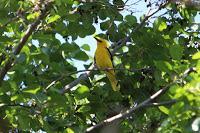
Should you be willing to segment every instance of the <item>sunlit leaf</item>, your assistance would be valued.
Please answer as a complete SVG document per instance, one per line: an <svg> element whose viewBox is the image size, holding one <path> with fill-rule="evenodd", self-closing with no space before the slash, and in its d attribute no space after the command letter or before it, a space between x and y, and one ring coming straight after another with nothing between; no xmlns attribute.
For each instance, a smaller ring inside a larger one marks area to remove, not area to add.
<svg viewBox="0 0 200 133"><path fill-rule="evenodd" d="M167 25L164 19L162 18L157 18L155 22L154 23L154 28L159 31L162 31L167 28Z"/></svg>
<svg viewBox="0 0 200 133"><path fill-rule="evenodd" d="M11 97L11 101L15 101L18 97L18 95L13 96Z"/></svg>
<svg viewBox="0 0 200 133"><path fill-rule="evenodd" d="M71 128L67 128L66 131L66 133L74 133L74 132Z"/></svg>
<svg viewBox="0 0 200 133"><path fill-rule="evenodd" d="M83 85L80 86L80 88L79 86L75 92L76 96L80 98L80 99L85 97L88 96L88 95L90 91L88 87Z"/></svg>
<svg viewBox="0 0 200 133"><path fill-rule="evenodd" d="M61 18L60 17L59 15L55 15L50 17L49 17L47 21L48 24L56 21Z"/></svg>
<svg viewBox="0 0 200 133"><path fill-rule="evenodd" d="M39 12L34 12L36 13L29 14L27 17L28 20L32 20L31 19L33 20L37 18L40 14Z"/></svg>
<svg viewBox="0 0 200 133"><path fill-rule="evenodd" d="M200 52L198 52L196 53L192 56L192 59L200 59Z"/></svg>
<svg viewBox="0 0 200 133"><path fill-rule="evenodd" d="M159 109L164 113L168 115L169 113L169 109L163 106L159 106Z"/></svg>
<svg viewBox="0 0 200 133"><path fill-rule="evenodd" d="M35 94L42 88L37 87L39 88L31 89L26 89L22 92L33 94Z"/></svg>

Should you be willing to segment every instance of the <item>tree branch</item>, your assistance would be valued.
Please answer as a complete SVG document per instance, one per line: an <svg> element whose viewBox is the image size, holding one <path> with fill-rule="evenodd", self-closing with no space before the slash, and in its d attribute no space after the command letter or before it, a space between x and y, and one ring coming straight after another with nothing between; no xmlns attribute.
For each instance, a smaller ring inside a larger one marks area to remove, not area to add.
<svg viewBox="0 0 200 133"><path fill-rule="evenodd" d="M82 70L77 71L66 74L68 75L63 75L57 79L51 82L44 90L45 93L51 86L55 85L58 81L63 80L64 77L70 76L74 74L76 74L81 72L85 72L100 71L106 71L111 70L122 71L137 72L147 72L152 70L152 68L148 67L147 68L135 69L118 68L111 68L101 69L97 69L95 66L94 68ZM62 94L70 89L69 87L64 88L66 89L62 88L64 89L59 92ZM85 75L84 74L80 76L82 76L83 79Z"/></svg>
<svg viewBox="0 0 200 133"><path fill-rule="evenodd" d="M180 76L180 78L169 84L155 93L147 99L141 103L134 107L132 107L125 111L114 116L102 121L102 122L99 123L86 129L86 132L90 132L95 129L98 128L102 127L111 123L118 120L124 119L129 116L134 112L139 109L146 107L153 106L153 107L158 106L173 104L177 102L176 100L167 101L158 103L152 103L152 101L153 101L161 96L169 89L171 85L176 84L180 79L184 79L185 78L192 72L197 72L195 71L196 69L192 67L193 68L190 68L184 71L182 76Z"/></svg>
<svg viewBox="0 0 200 133"><path fill-rule="evenodd" d="M92 71L88 71L85 73L80 75L79 78L68 84L64 86L64 88L60 90L60 93L63 94L70 90L71 88L75 86L79 83L80 83L80 81L87 79L89 75L90 75ZM97 68L93 65L92 64L89 68L89 70L94 70Z"/></svg>
<svg viewBox="0 0 200 133"><path fill-rule="evenodd" d="M10 104L0 103L0 107L21 107L30 109L31 107L31 106L20 104Z"/></svg>
<svg viewBox="0 0 200 133"><path fill-rule="evenodd" d="M125 111L114 116L102 121L102 122L99 123L86 129L86 132L90 132L95 129L98 128L102 127L111 123L118 120L123 119L129 116L134 112L139 109L146 107L154 100L159 97L167 91L171 85L175 83L174 81L173 83L169 84L165 87L161 89L154 94L149 98L136 106L129 109Z"/></svg>
<svg viewBox="0 0 200 133"><path fill-rule="evenodd" d="M177 103L177 100L176 99L172 99L174 100L165 101L157 103L152 103L146 104L146 107L154 107L158 106L171 105Z"/></svg>
<svg viewBox="0 0 200 133"><path fill-rule="evenodd" d="M26 31L24 36L23 36L14 50L13 54L16 55L18 55L23 47L26 43L28 39L34 31L39 24L42 19L47 15L47 12L51 2L50 2L46 4L44 9L42 11L41 9L41 14L39 16L36 20L36 21L29 25L27 31ZM4 78L7 73L12 67L14 62L14 58L12 57L10 57L5 64L5 65L0 71L0 86Z"/></svg>

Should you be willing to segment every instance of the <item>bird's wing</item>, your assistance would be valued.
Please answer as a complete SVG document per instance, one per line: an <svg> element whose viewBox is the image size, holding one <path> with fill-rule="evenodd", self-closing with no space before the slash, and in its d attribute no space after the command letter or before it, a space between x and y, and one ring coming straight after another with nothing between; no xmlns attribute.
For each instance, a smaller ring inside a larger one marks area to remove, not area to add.
<svg viewBox="0 0 200 133"><path fill-rule="evenodd" d="M113 68L114 67L113 62L113 57L109 49L107 48L108 53L110 57L112 64Z"/></svg>
<svg viewBox="0 0 200 133"><path fill-rule="evenodd" d="M113 61L113 58L111 53L109 49L107 48L111 61Z"/></svg>

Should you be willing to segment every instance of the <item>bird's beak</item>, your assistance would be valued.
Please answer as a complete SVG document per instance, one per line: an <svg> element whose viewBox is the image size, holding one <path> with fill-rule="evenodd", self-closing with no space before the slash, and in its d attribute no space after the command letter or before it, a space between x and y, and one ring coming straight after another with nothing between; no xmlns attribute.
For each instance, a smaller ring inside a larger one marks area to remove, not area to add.
<svg viewBox="0 0 200 133"><path fill-rule="evenodd" d="M99 42L101 42L101 40L96 36L93 37Z"/></svg>

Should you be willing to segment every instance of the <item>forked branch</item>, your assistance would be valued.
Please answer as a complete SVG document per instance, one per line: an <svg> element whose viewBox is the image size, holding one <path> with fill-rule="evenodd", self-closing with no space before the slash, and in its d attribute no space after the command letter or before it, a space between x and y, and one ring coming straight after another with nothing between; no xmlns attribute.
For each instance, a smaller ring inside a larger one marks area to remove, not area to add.
<svg viewBox="0 0 200 133"><path fill-rule="evenodd" d="M19 54L26 43L28 39L31 35L36 29L38 25L39 25L41 20L46 16L51 2L47 3L46 2L45 8L41 10L41 14L39 16L33 23L29 25L27 30L26 31L24 36L23 36L14 50L13 54L16 55L18 55ZM8 58L4 66L0 71L0 86L4 78L8 71L12 68L14 64L14 59L15 61L14 57L10 57L9 60Z"/></svg>

